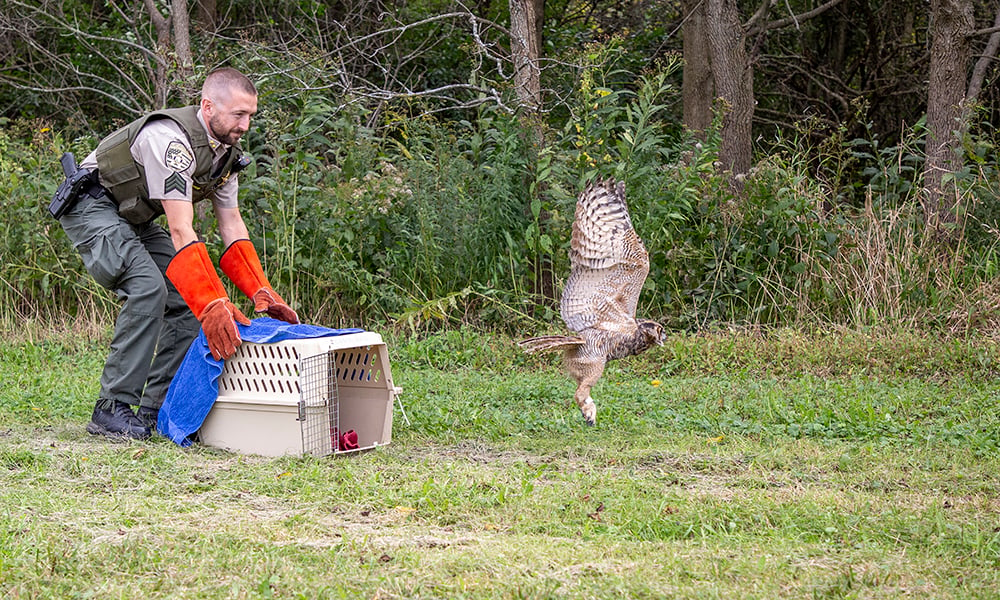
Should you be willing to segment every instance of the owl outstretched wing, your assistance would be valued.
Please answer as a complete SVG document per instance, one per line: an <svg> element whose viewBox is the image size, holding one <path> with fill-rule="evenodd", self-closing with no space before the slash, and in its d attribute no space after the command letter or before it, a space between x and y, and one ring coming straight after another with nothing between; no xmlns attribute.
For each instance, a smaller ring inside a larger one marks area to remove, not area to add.
<svg viewBox="0 0 1000 600"><path fill-rule="evenodd" d="M588 185L580 195L577 202L570 247L571 272L561 298L560 314L569 329L578 332L591 327L611 331L630 331L635 329L635 313L639 295L649 271L648 252L632 225L625 197L624 183L609 179L598 179Z"/></svg>

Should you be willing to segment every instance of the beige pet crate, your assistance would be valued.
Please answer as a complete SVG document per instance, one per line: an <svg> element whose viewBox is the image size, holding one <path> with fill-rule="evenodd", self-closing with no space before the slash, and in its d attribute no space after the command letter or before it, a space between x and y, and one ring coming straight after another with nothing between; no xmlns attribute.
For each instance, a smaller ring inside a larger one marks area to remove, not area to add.
<svg viewBox="0 0 1000 600"><path fill-rule="evenodd" d="M386 346L378 333L363 332L329 337L289 340L266 344L244 342L233 356L226 360L220 379L218 397L199 431L200 443L241 453L275 456L310 454L320 456L370 449L390 443L394 402L401 390L393 385ZM357 448L345 449L341 444L341 435L352 430L357 434Z"/></svg>

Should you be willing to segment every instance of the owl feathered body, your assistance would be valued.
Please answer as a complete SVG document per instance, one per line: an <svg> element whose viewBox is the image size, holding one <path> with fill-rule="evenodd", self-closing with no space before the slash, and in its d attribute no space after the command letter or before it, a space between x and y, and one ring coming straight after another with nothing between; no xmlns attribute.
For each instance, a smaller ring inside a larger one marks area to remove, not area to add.
<svg viewBox="0 0 1000 600"><path fill-rule="evenodd" d="M569 329L579 334L575 336L543 336L526 339L517 343L527 352L562 351L564 366L578 384L574 398L588 424L596 424L596 405L589 392L600 377L608 361L640 353L653 346L662 343L665 336L662 326L654 321L635 319L639 295L649 271L648 252L632 225L625 197L624 183L609 179L599 179L590 183L580 195L577 202L570 246L571 271L561 297L560 314Z"/></svg>

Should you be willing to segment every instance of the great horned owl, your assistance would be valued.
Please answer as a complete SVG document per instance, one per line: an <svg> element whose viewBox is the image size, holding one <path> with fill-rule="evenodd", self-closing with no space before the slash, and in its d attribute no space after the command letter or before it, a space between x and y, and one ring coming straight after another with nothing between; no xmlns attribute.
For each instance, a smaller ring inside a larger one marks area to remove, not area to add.
<svg viewBox="0 0 1000 600"><path fill-rule="evenodd" d="M649 270L648 253L631 223L622 182L599 179L590 183L578 198L570 247L571 272L561 297L560 313L568 328L580 335L574 336L553 335L529 338L517 343L528 353L563 350L563 362L568 372L578 383L574 398L588 425L596 424L596 405L589 393L603 373L607 361L641 353L655 344L662 345L665 335L663 327L655 321L636 319L635 313L639 295Z"/></svg>

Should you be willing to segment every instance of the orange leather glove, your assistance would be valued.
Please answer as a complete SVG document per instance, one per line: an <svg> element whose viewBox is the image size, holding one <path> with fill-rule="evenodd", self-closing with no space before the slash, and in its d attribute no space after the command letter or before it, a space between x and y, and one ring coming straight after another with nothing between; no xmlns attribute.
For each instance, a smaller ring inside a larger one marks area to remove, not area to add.
<svg viewBox="0 0 1000 600"><path fill-rule="evenodd" d="M166 274L202 325L209 348L216 360L223 360L231 357L242 342L236 323L250 325L250 320L231 303L210 259L205 244L201 242L194 242L179 250L167 267Z"/></svg>
<svg viewBox="0 0 1000 600"><path fill-rule="evenodd" d="M221 269L236 285L240 290L255 302L255 312L264 312L269 316L295 325L300 322L297 313L274 291L264 273L258 256L252 242L245 238L234 242L229 246L220 258L219 264Z"/></svg>
<svg viewBox="0 0 1000 600"><path fill-rule="evenodd" d="M232 304L228 298L218 298L207 305L200 318L209 348L216 359L221 360L227 359L235 353L237 348L242 342L236 323L238 322L244 325L250 325L251 321L236 307Z"/></svg>
<svg viewBox="0 0 1000 600"><path fill-rule="evenodd" d="M274 290L269 287L262 287L253 295L252 299L255 304L255 312L264 312L273 318L293 324L299 323L299 319L296 312L288 306Z"/></svg>

